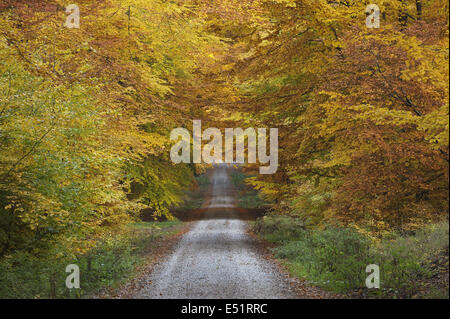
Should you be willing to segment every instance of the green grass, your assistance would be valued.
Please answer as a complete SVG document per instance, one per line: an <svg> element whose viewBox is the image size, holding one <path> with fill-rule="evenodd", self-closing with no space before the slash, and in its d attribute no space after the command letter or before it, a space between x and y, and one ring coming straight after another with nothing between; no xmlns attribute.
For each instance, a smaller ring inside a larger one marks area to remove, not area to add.
<svg viewBox="0 0 450 319"><path fill-rule="evenodd" d="M254 208L260 208L265 206L266 202L260 198L258 191L251 190L249 191L241 191L239 195L239 207L251 209Z"/></svg>
<svg viewBox="0 0 450 319"><path fill-rule="evenodd" d="M263 200L259 194L259 192L253 189L245 184L245 180L250 177L252 177L238 170L235 170L230 174L232 183L238 191L239 207L244 208L252 209L253 208L259 208L263 207L268 204Z"/></svg>
<svg viewBox="0 0 450 319"><path fill-rule="evenodd" d="M203 188L209 185L210 183L208 176L206 174L202 174L195 177L195 178L199 187L202 188Z"/></svg>
<svg viewBox="0 0 450 319"><path fill-rule="evenodd" d="M205 192L207 188L210 183L208 176L206 174L202 174L194 177L197 182L198 188L194 190L190 190L185 192L185 200L183 204L176 209L196 209L201 208L204 202L205 198Z"/></svg>
<svg viewBox="0 0 450 319"><path fill-rule="evenodd" d="M435 275L436 271L433 267L433 260L448 249L449 235L448 222L430 225L409 236L394 235L389 239L385 239L375 243L369 238L351 229L330 227L323 230L305 228L300 220L294 218L281 216L273 217L266 216L254 223L254 231L267 241L277 244L274 249L275 257L280 259L291 273L297 277L306 279L318 286L340 293L364 290L370 297L383 297L410 298L423 289L422 284ZM367 289L365 285L366 274L365 269L368 264L377 264L380 268L380 289ZM443 294L440 290L436 294Z"/></svg>
<svg viewBox="0 0 450 319"><path fill-rule="evenodd" d="M449 290L444 288L445 289L442 289L432 288L430 292L425 296L423 297L426 299L449 299Z"/></svg>
<svg viewBox="0 0 450 319"><path fill-rule="evenodd" d="M38 255L31 252L21 252L7 256L0 261L0 298L77 298L94 294L106 287L116 287L134 275L137 267L145 262L145 254L148 249L166 237L179 232L183 226L182 222L176 220L160 222L141 222L130 224L122 234L112 234L101 241L87 254L80 255L75 258L69 256L63 251L56 249L46 255ZM68 264L77 264L80 269L80 289L68 289L65 285L66 276L65 269Z"/></svg>
<svg viewBox="0 0 450 319"><path fill-rule="evenodd" d="M178 220L171 220L171 221L151 222L137 222L129 225L130 228L139 229L156 229L167 228L175 226L182 224L182 222Z"/></svg>
<svg viewBox="0 0 450 319"><path fill-rule="evenodd" d="M187 199L185 201L178 209L196 209L201 208L204 202L204 194L200 192L186 192Z"/></svg>
<svg viewBox="0 0 450 319"><path fill-rule="evenodd" d="M238 170L234 170L230 175L232 184L233 184L236 188L241 189L245 187L244 181L245 183L245 179L251 177Z"/></svg>

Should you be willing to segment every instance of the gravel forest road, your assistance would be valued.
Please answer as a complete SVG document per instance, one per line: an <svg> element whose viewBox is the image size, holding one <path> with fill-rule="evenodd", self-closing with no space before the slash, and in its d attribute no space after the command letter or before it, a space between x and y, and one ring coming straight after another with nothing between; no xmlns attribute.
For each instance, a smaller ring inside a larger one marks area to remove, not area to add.
<svg viewBox="0 0 450 319"><path fill-rule="evenodd" d="M196 222L190 230L183 236L175 247L174 252L155 266L143 287L133 294L132 298L295 298L295 294L291 289L288 279L277 268L272 262L265 259L258 253L254 240L246 232L247 223L239 219L235 209L234 189L229 177L229 169L225 163L215 166L211 180L212 186L212 197L203 219Z"/></svg>

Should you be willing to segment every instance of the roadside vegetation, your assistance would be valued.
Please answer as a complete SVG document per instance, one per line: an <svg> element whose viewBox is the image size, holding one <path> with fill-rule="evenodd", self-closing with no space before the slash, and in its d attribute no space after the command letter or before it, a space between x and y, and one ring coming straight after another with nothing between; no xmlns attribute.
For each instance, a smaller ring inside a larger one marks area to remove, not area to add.
<svg viewBox="0 0 450 319"><path fill-rule="evenodd" d="M271 209L271 216L257 222L257 232L276 246L276 256L284 260L293 273L332 290L358 293L366 264L380 262L382 283L378 296L412 297L430 285L437 290L427 295L442 296L442 288L434 280L448 282L449 152L449 0L379 0L380 28L367 27L367 1L285 0L115 0L77 0L81 15L81 28L66 28L66 0L1 0L0 11L0 296L37 298L82 296L119 280L139 263L138 250L153 240L148 231L161 232L168 224L153 227L129 226L145 214L148 221L171 221L175 208L199 209L204 199L194 192L196 186L208 188L200 164L173 163L170 158L172 129L192 127L192 120L202 120L203 128L278 128L278 167L275 174L253 174L261 163L247 164L247 176L237 171L231 178L238 187L239 207ZM64 290L65 266L72 261L80 264L84 278L82 291Z"/></svg>
<svg viewBox="0 0 450 319"><path fill-rule="evenodd" d="M378 240L360 233L354 229L348 228L326 227L324 229L308 228L300 219L286 216L265 216L255 223L253 229L260 237L274 245L273 251L276 257L282 261L292 275L307 280L314 285L321 287L353 297L436 298L448 298L449 226L448 221L430 225L418 231L407 234L399 234L394 232L385 238ZM367 289L365 283L367 275L366 266L372 264L380 265L380 289Z"/></svg>
<svg viewBox="0 0 450 319"><path fill-rule="evenodd" d="M274 241L276 257L282 259L293 273L318 285L357 296L410 298L432 296L448 296L449 144L449 2L442 0L377 0L380 16L380 28L366 27L366 1L273 0L264 1L257 14L265 23L253 29L250 23L234 49L238 57L227 75L238 81L240 103L232 103L228 109L218 108L216 117L233 121L235 127L270 127L279 129L279 165L276 174L256 174L259 163L245 167L250 176L244 182L259 192L260 198L268 203L270 214L255 227L263 238ZM365 266L378 263L381 273L381 289L365 289Z"/></svg>
<svg viewBox="0 0 450 319"><path fill-rule="evenodd" d="M145 264L148 257L146 253L159 245L170 236L175 235L181 231L184 224L177 220L161 222L139 222L130 224L120 231L104 235L88 253L70 255L58 253L58 246L53 250L48 251L48 257L36 256L32 253L24 252L18 252L7 256L0 261L0 299L7 298L78 298L91 296L106 288L113 288L132 278L141 265ZM80 289L67 289L65 282L68 275L65 271L68 264L76 264L80 270Z"/></svg>
<svg viewBox="0 0 450 319"><path fill-rule="evenodd" d="M236 169L231 172L231 180L233 185L234 185L237 192L238 204L239 207L249 209L260 208L264 208L267 204L261 197L259 192L245 182L247 180L253 177L246 174L240 170Z"/></svg>
<svg viewBox="0 0 450 319"><path fill-rule="evenodd" d="M71 297L88 294L103 286L111 285L128 275L140 261L139 252L145 245L151 245L168 225L163 223L144 229L128 226L139 220L144 211L148 221L173 220L171 210L185 203L187 190L195 186L199 168L194 165L172 163L169 156L171 129L187 124L191 117L186 115L192 112L201 118L204 114L189 99L202 84L202 76L192 76L213 61L209 50L221 50L218 39L206 32L203 19L199 17L205 5L200 2L198 14L188 3L176 3L157 0L133 1L111 0L91 1L81 0L76 2L81 15L79 28L67 28L64 23L69 16L66 12L67 2L58 0L30 1L5 0L0 3L0 151L0 298L48 298ZM81 290L65 288L66 265L74 262L81 267ZM180 92L191 92L185 97Z"/></svg>
<svg viewBox="0 0 450 319"><path fill-rule="evenodd" d="M195 176L194 186L189 189L185 191L184 202L174 209L178 211L199 209L204 204L205 200L205 195L208 190L210 183L209 179L207 175L203 173Z"/></svg>

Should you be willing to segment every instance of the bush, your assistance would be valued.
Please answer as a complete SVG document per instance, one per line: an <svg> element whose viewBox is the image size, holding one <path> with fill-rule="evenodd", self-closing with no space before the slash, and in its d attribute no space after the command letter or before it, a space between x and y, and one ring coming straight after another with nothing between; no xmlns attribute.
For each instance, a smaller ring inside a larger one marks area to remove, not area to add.
<svg viewBox="0 0 450 319"><path fill-rule="evenodd" d="M368 239L354 231L347 229L339 229L332 228L322 231L309 231L307 235L300 240L292 241L276 249L276 257L286 259L297 264L297 270L309 279L321 286L326 286L339 291L359 287L364 283L365 277L365 268L369 264L370 248L370 244Z"/></svg>
<svg viewBox="0 0 450 319"><path fill-rule="evenodd" d="M207 176L204 174L196 176L195 177L195 178L199 187L202 188L208 186L210 183L208 176Z"/></svg>
<svg viewBox="0 0 450 319"><path fill-rule="evenodd" d="M237 188L240 189L244 187L245 185L245 180L252 176L247 175L241 171L237 170L234 170L230 175L232 184Z"/></svg>
<svg viewBox="0 0 450 319"><path fill-rule="evenodd" d="M322 230L311 230L304 227L302 221L293 218L282 216L266 216L256 221L254 230L265 239L279 245L274 250L276 258L283 259L291 272L298 277L307 279L317 285L338 292L348 292L355 289L365 289L366 266L370 264L376 264L380 266L380 290L370 290L368 294L384 296L410 297L418 292L421 281L433 275L432 261L444 251L448 250L449 236L449 224L445 222L428 226L409 236L394 235L391 239L385 239L376 244L369 238L353 229L332 227Z"/></svg>
<svg viewBox="0 0 450 319"><path fill-rule="evenodd" d="M387 292L393 292L403 297L406 297L416 293L422 280L433 276L432 261L443 251L449 248L449 225L447 220L446 222L430 225L409 236L396 235L392 240L384 240L376 247L374 257L378 265L380 265L380 271L383 275L382 279L384 288Z"/></svg>
<svg viewBox="0 0 450 319"><path fill-rule="evenodd" d="M255 221L254 231L264 237L264 239L270 242L275 243L282 243L287 241L291 241L297 239L304 238L305 233L305 229L304 224L301 220L292 218L287 216L265 216Z"/></svg>
<svg viewBox="0 0 450 319"><path fill-rule="evenodd" d="M245 192L242 192L243 194L239 196L239 207L252 209L253 208L260 208L265 206L266 205L265 201L261 199L258 192L253 190Z"/></svg>
<svg viewBox="0 0 450 319"><path fill-rule="evenodd" d="M143 262L143 253L157 238L176 231L176 226L182 224L178 221L168 221L166 222L144 222L131 225L124 233L119 235L115 234L104 238L88 253L73 258L65 255L56 249L48 252L44 255L36 255L29 252L19 252L6 256L0 260L0 298L25 298L29 299L44 298L77 298L95 293L104 287L112 287L132 275L137 265ZM68 264L75 264L79 266L80 272L80 289L67 289L65 282L68 275L65 271Z"/></svg>

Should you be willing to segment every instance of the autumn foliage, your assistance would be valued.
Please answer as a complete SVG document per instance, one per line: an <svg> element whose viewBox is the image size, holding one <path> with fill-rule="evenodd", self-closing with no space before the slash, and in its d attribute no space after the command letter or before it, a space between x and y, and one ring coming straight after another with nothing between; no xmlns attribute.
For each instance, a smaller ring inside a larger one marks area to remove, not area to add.
<svg viewBox="0 0 450 319"><path fill-rule="evenodd" d="M201 119L216 127L278 127L280 143L278 172L274 175L254 177L251 181L277 213L297 216L314 225L333 223L356 226L360 231L378 235L393 229L413 229L448 215L449 143L448 2L443 0L378 0L382 15L380 29L368 29L365 23L367 1L286 0L200 1L127 0L77 1L81 11L81 28L72 30L63 26L66 16L64 3L58 0L38 1L2 0L0 8L0 257L17 250L44 251L57 244L74 253L85 252L103 232L119 229L147 207L157 216L170 216L169 210L182 202L183 191L190 187L195 167L170 163L170 129L177 127L191 127L193 119Z"/></svg>
<svg viewBox="0 0 450 319"><path fill-rule="evenodd" d="M170 218L169 209L182 202L183 191L190 186L194 168L172 164L169 158L170 145L169 134L172 128L182 125L191 115L193 105L174 99L174 93L184 87L197 85L193 75L199 67L206 67L211 58L207 55L218 39L203 32L202 17L191 8L193 4L158 1L79 1L82 27L70 29L63 26L67 16L63 1L1 1L0 9L0 179L0 256L19 250L44 251L56 243L75 253L86 252L105 231L115 231L135 218L144 207L150 209L155 217L163 215Z"/></svg>
<svg viewBox="0 0 450 319"><path fill-rule="evenodd" d="M363 232L378 234L394 229L414 229L428 222L448 216L448 128L448 74L448 3L444 1L377 1L381 11L380 29L367 28L365 9L369 1L307 1L263 1L254 11L259 23L247 22L253 27L238 38L231 52L236 56L227 74L234 77L240 90L240 101L227 109L225 118L240 123L280 128L280 166L276 175L258 176L251 181L268 199L275 203L275 211L301 217L313 224L335 223L355 226Z"/></svg>

